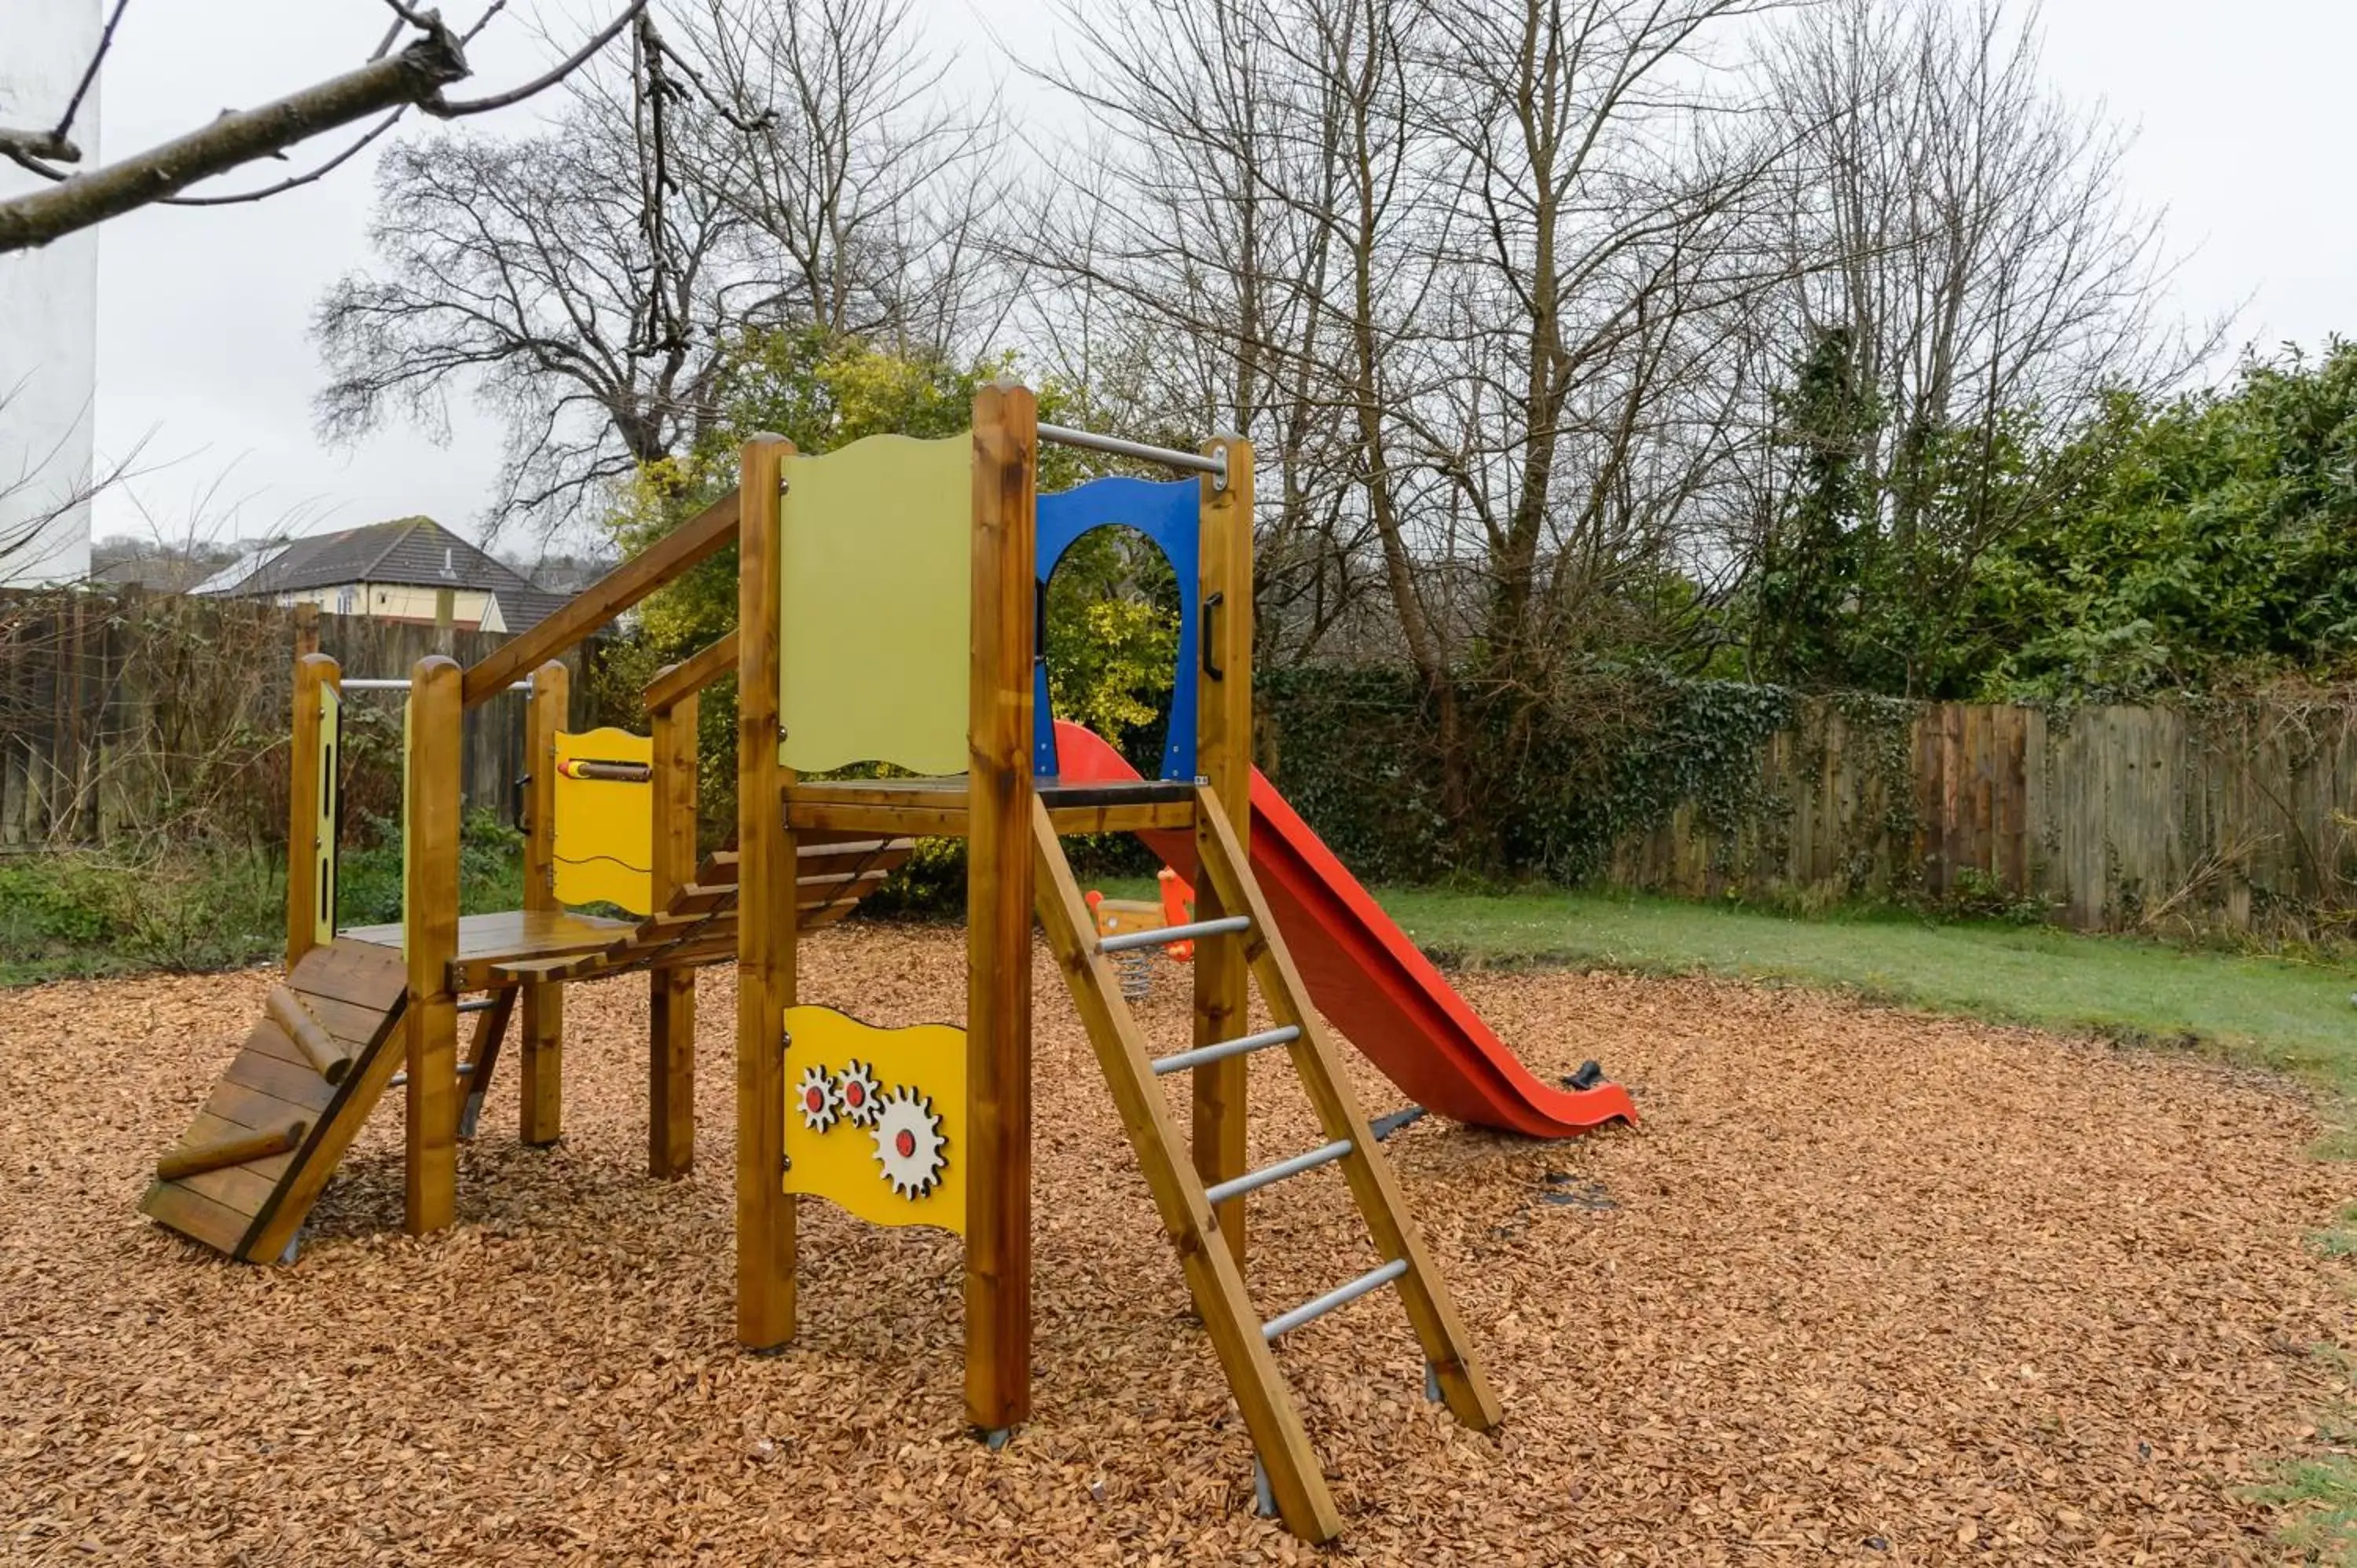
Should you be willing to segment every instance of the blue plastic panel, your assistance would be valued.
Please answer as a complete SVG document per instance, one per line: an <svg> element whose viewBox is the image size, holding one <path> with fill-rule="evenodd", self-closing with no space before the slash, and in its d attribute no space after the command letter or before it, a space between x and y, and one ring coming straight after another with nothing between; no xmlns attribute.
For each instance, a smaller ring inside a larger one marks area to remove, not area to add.
<svg viewBox="0 0 2357 1568"><path fill-rule="evenodd" d="M1065 552L1082 535L1101 527L1125 526L1145 534L1163 552L1176 575L1179 591L1179 624L1173 691L1160 778L1190 780L1196 774L1200 556L1200 485L1193 478L1156 483L1129 478L1108 478L1037 498L1037 581L1042 592ZM1035 773L1045 776L1058 771L1045 658L1035 659Z"/></svg>

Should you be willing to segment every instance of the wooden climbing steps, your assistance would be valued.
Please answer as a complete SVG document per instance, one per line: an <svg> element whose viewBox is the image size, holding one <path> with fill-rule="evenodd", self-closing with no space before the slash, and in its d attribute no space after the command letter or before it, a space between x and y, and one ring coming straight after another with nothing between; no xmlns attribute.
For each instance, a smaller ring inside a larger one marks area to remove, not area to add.
<svg viewBox="0 0 2357 1568"><path fill-rule="evenodd" d="M1341 1528L1339 1513L1274 1352L1278 1338L1348 1302L1386 1287L1395 1290L1425 1355L1429 1390L1465 1426L1486 1432L1500 1421L1500 1405L1480 1369L1444 1281L1422 1244L1387 1162L1349 1085L1323 1025L1307 1005L1303 984L1216 792L1202 785L1192 811L1200 870L1225 917L1147 931L1100 936L1046 807L1035 800L1030 832L1039 913L1191 1292L1254 1445L1264 1511L1279 1513L1291 1531L1315 1543L1331 1540ZM1342 1173L1379 1262L1307 1303L1263 1320L1254 1305L1234 1253L1219 1231L1219 1208L1277 1182L1330 1165ZM1218 1061L1282 1047L1323 1128L1324 1144L1207 1187L1178 1133L1159 1080ZM1156 1057L1123 995L1113 960L1118 953L1179 940L1195 940L1199 959L1211 942L1236 942L1275 1025L1271 1029Z"/></svg>
<svg viewBox="0 0 2357 1568"><path fill-rule="evenodd" d="M346 938L308 951L271 995L240 1050L180 1141L159 1160L157 1175L142 1202L142 1211L168 1227L236 1258L258 1262L281 1257L402 1058L397 1026L407 993L400 950Z"/></svg>
<svg viewBox="0 0 2357 1568"><path fill-rule="evenodd" d="M623 928L600 948L560 956L526 955L491 966L497 978L574 982L630 970L734 961L737 950L737 856L731 851L709 856L662 912ZM842 918L909 857L915 840L871 833L813 832L798 835L797 925L805 931Z"/></svg>

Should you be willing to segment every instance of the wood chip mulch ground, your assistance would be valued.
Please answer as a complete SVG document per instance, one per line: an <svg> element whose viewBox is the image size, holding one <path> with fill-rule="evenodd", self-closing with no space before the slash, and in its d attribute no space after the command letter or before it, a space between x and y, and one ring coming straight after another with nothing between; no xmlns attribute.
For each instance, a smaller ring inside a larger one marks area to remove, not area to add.
<svg viewBox="0 0 2357 1568"><path fill-rule="evenodd" d="M1318 1558L1249 1511L1249 1451L1068 1003L1044 957L1038 967L1037 1418L996 1455L962 1429L958 1246L939 1232L877 1230L804 1203L800 1340L773 1359L731 1348L731 977L703 977L697 1172L673 1186L644 1179L643 981L578 987L568 1001L567 1137L553 1150L520 1148L508 1082L462 1159L459 1227L422 1242L399 1237L398 1109L382 1108L319 1208L296 1268L231 1266L135 1215L145 1175L233 1052L273 975L156 978L0 993L0 1560L11 1563L1287 1563ZM1382 1292L1287 1339L1282 1351L1348 1521L1340 1560L1415 1563L2226 1563L2282 1561L2281 1517L2249 1496L2276 1463L2316 1445L2314 1421L2348 1390L2321 1345L2357 1345L2346 1272L2309 1240L2357 1194L2357 1168L2311 1159L2319 1116L2284 1087L2196 1063L1734 984L1558 973L1468 976L1468 995L1543 1074L1596 1057L1639 1091L1644 1130L1546 1146L1425 1120L1389 1145L1509 1412L1495 1437L1466 1434L1422 1400L1419 1359L1393 1296ZM804 994L889 1024L958 1018L963 1004L956 931L854 925L804 944ZM1273 1314L1372 1262L1330 1171L1254 1199L1254 1295ZM1315 1131L1281 1069L1255 1072L1256 1159L1309 1147ZM1180 986L1166 972L1152 1014L1168 1041L1184 1035ZM1397 1091L1362 1072L1370 1112L1394 1109Z"/></svg>

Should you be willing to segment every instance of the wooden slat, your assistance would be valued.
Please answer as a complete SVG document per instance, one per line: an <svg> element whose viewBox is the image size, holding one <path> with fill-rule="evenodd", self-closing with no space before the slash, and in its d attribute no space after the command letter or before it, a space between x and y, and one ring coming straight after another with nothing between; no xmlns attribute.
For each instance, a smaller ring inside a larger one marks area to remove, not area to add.
<svg viewBox="0 0 2357 1568"><path fill-rule="evenodd" d="M456 998L450 989L450 970L457 951L462 724L461 671L455 660L436 655L419 660L413 669L406 762L404 913L407 973L404 1229L414 1236L448 1227L455 1220L457 1120Z"/></svg>
<svg viewBox="0 0 2357 1568"><path fill-rule="evenodd" d="M297 1104L315 1113L322 1112L334 1100L337 1090L306 1065L285 1059L283 1056L245 1049L235 1058L224 1075L228 1080ZM276 1026L266 1023L257 1026L274 1030Z"/></svg>
<svg viewBox="0 0 2357 1568"><path fill-rule="evenodd" d="M471 708L511 686L528 671L575 646L658 588L719 553L737 538L737 500L734 492L711 503L699 515L639 554L625 561L562 607L464 672L464 703Z"/></svg>
<svg viewBox="0 0 2357 1568"><path fill-rule="evenodd" d="M1285 1386L1232 1251L1211 1240L1215 1221L1200 1184L1180 1165L1182 1142L1153 1076L1147 1049L1119 994L1119 981L1107 960L1096 951L1092 922L1046 811L1034 803L1030 843L1038 883L1039 917L1092 1043L1164 1226L1178 1251L1190 1291L1265 1471L1286 1528L1314 1543L1330 1540L1340 1530L1340 1518L1297 1410Z"/></svg>
<svg viewBox="0 0 2357 1568"><path fill-rule="evenodd" d="M224 1078L216 1081L199 1112L221 1122L254 1130L284 1125L294 1121L314 1121L322 1113L319 1109L306 1106Z"/></svg>
<svg viewBox="0 0 2357 1568"><path fill-rule="evenodd" d="M1230 829L1241 843L1249 832L1252 714L1253 565L1252 562L1253 452L1249 443L1234 438L1222 443L1227 452L1227 485L1215 489L1212 476L1201 477L1199 494L1200 641L1202 668L1198 687L1198 776L1210 779L1234 813ZM1237 1054L1190 1073L1192 1155L1196 1171L1207 1187L1242 1175L1247 1165L1249 1057ZM1198 940L1193 958L1193 1045L1202 1047L1247 1033L1249 980L1241 935ZM1247 1255L1245 1199L1239 1196L1217 1209L1217 1224L1241 1271ZM1211 921L1232 912L1198 878L1195 918Z"/></svg>
<svg viewBox="0 0 2357 1568"><path fill-rule="evenodd" d="M554 880L556 736L569 726L569 674L562 664L551 661L535 670L527 716L527 756L531 758L530 832L527 840L525 913L544 915L560 913ZM518 1058L519 1140L529 1147L549 1144L562 1136L563 993L556 982L527 980L523 988Z"/></svg>
<svg viewBox="0 0 2357 1568"><path fill-rule="evenodd" d="M307 997L329 997L380 1014L405 989L399 965L400 928L395 926L383 942L372 942L348 932L326 947L313 950L289 974L288 986Z"/></svg>
<svg viewBox="0 0 2357 1568"><path fill-rule="evenodd" d="M382 1020L383 1007L366 1007L336 998L299 993L306 1011L321 1026L348 1057L374 1038Z"/></svg>
<svg viewBox="0 0 2357 1568"><path fill-rule="evenodd" d="M658 909L673 908L696 868L699 689L721 671L734 672L737 639L733 631L672 673L694 671L701 660L715 666L657 703L650 685L653 759L651 888ZM694 1140L695 998L694 972L684 967L666 966L650 972L648 1169L658 1179L683 1176L692 1169Z"/></svg>
<svg viewBox="0 0 2357 1568"><path fill-rule="evenodd" d="M1191 826L1194 804L1188 801L1146 801L1135 803L1087 806L1051 806L1050 818L1060 835L1070 836L1114 832L1135 832L1162 830L1182 830Z"/></svg>
<svg viewBox="0 0 2357 1568"><path fill-rule="evenodd" d="M154 1183L140 1203L142 1212L178 1231L227 1254L235 1254L250 1225L252 1217L195 1192L181 1184Z"/></svg>
<svg viewBox="0 0 2357 1568"><path fill-rule="evenodd" d="M317 651L315 648L296 659L289 769L289 826L286 900L286 965L290 972L317 943L320 901L318 841L322 799L322 688L333 682L339 672L336 661ZM316 645L316 618L311 626Z"/></svg>
<svg viewBox="0 0 2357 1568"><path fill-rule="evenodd" d="M784 813L787 827L798 832L804 830L834 831L912 837L963 837L968 830L967 813L963 807L900 805L823 800L799 801L788 797Z"/></svg>
<svg viewBox="0 0 2357 1568"><path fill-rule="evenodd" d="M1031 1390L1031 932L1034 867L1028 839L1035 805L1031 766L1036 545L1035 488L1036 403L1027 388L1000 381L982 388L974 398L972 574L967 853L967 1090L969 1144L964 1246L965 1403L968 1423L983 1432L1005 1432L1028 1417Z"/></svg>
<svg viewBox="0 0 2357 1568"><path fill-rule="evenodd" d="M735 673L738 660L736 632L733 628L687 660L665 668L643 689L642 707L651 716L683 704L706 686L724 676Z"/></svg>
<svg viewBox="0 0 2357 1568"><path fill-rule="evenodd" d="M474 1136L520 993L520 986L502 987L491 997L492 1006L478 1015L465 1058L469 1070L465 1074L459 1122L459 1135L466 1140Z"/></svg>
<svg viewBox="0 0 2357 1568"><path fill-rule="evenodd" d="M274 1169L265 1170L258 1165L239 1165L197 1173L174 1179L173 1185L209 1198L231 1209L252 1215L258 1213L276 1193L280 1173L291 1156L279 1154L265 1163Z"/></svg>
<svg viewBox="0 0 2357 1568"><path fill-rule="evenodd" d="M763 435L746 442L740 453L738 726L738 872L740 883L736 1072L737 1133L735 1174L737 1333L740 1343L756 1349L776 1348L791 1338L795 1323L795 1208L783 1187L785 1097L783 1017L796 995L797 932L790 907L795 858L794 836L779 805L791 777L780 765L781 603L780 518L783 463L793 448L781 437Z"/></svg>
<svg viewBox="0 0 2357 1568"><path fill-rule="evenodd" d="M1482 1374L1444 1281L1435 1268L1408 1214L1394 1177L1355 1100L1322 1023L1303 1000L1308 994L1214 790L1206 787L1198 840L1200 875L1216 886L1224 906L1248 914L1254 922L1245 948L1264 1000L1275 1022L1301 1031L1288 1050L1329 1139L1351 1139L1354 1152L1340 1163L1383 1259L1405 1259L1410 1268L1397 1283L1401 1299L1452 1414L1473 1430L1488 1431L1501 1420L1501 1407Z"/></svg>

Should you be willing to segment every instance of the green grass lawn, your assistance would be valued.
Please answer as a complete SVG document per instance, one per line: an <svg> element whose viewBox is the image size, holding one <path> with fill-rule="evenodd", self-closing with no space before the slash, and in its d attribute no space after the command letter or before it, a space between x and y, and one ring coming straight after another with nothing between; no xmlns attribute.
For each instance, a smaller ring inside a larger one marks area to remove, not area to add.
<svg viewBox="0 0 2357 1568"><path fill-rule="evenodd" d="M1748 908L1561 890L1523 890L1501 895L1387 888L1377 898L1419 945L1446 964L1564 964L1669 974L1703 973L1829 987L1943 1013L2213 1047L2233 1058L2284 1070L2357 1097L2357 969L2281 959L2177 949L2140 940L1996 923L1938 921L1882 910L1792 918ZM1142 883L1119 887L1122 897L1146 896Z"/></svg>

